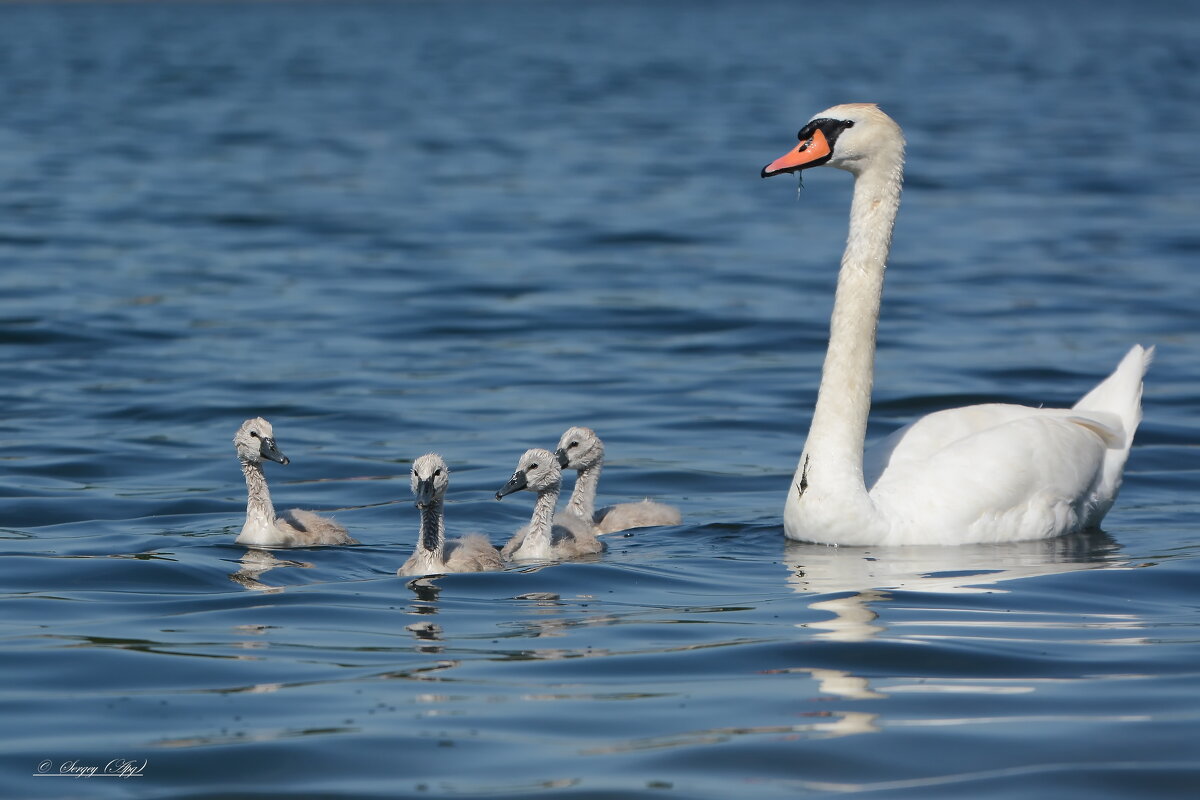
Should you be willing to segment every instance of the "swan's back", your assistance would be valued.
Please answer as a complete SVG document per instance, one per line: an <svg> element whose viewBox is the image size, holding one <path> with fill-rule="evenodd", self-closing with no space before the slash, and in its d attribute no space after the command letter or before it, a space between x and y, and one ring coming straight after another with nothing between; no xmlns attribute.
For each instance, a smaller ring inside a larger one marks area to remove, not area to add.
<svg viewBox="0 0 1200 800"><path fill-rule="evenodd" d="M276 526L288 537L290 545L296 547L326 545L359 544L359 542L351 537L346 529L331 519L320 516L310 511L298 509L290 509L279 516L276 521Z"/></svg>
<svg viewBox="0 0 1200 800"><path fill-rule="evenodd" d="M892 522L889 543L932 542L952 543L1006 541L1049 537L1097 526L1115 501L1124 467L1140 417L1141 383L1154 351L1135 346L1112 374L1071 409L1040 408L1003 404L987 404L947 410L925 416L868 449L863 468L873 502Z"/></svg>

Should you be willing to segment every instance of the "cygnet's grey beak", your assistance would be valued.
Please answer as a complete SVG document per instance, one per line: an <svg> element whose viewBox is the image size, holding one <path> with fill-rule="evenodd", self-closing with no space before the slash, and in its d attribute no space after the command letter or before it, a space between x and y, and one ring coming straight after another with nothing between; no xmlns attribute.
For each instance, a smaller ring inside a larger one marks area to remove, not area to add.
<svg viewBox="0 0 1200 800"><path fill-rule="evenodd" d="M260 452L263 457L281 464L286 465L290 463L290 459L280 452L276 446L274 439L270 437L260 437Z"/></svg>
<svg viewBox="0 0 1200 800"><path fill-rule="evenodd" d="M497 491L495 496L497 500L501 500L503 497L521 490L527 488L527 482L525 472L518 470L512 476L506 484L501 489Z"/></svg>
<svg viewBox="0 0 1200 800"><path fill-rule="evenodd" d="M558 448L554 453L561 468L566 469L569 463L569 459L565 448Z"/></svg>
<svg viewBox="0 0 1200 800"><path fill-rule="evenodd" d="M425 508L429 506L433 503L435 493L432 479L419 479L415 493L415 506L419 508Z"/></svg>

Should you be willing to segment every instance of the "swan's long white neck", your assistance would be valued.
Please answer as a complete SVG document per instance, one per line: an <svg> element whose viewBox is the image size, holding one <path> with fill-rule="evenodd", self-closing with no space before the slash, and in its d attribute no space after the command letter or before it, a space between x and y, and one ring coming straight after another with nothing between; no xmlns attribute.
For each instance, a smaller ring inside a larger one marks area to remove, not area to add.
<svg viewBox="0 0 1200 800"><path fill-rule="evenodd" d="M594 518L595 504L599 479L603 464L602 459L593 464L578 471L575 485L567 507L567 511L584 519L590 521Z"/></svg>
<svg viewBox="0 0 1200 800"><path fill-rule="evenodd" d="M520 549L538 553L549 552L552 541L552 532L554 512L560 491L559 485L555 485L540 492L537 497L530 523L524 543Z"/></svg>
<svg viewBox="0 0 1200 800"><path fill-rule="evenodd" d="M874 161L856 176L847 245L842 259L831 320L830 337L819 392L805 449L797 469L789 501L797 500L806 492L855 504L870 504L863 476L863 453L872 389L876 334L885 270L902 182L903 149L898 150L893 159Z"/></svg>
<svg viewBox="0 0 1200 800"><path fill-rule="evenodd" d="M248 498L247 502L246 529L253 528L268 528L274 525L276 516L261 463L251 462L242 460L241 465L246 481Z"/></svg>

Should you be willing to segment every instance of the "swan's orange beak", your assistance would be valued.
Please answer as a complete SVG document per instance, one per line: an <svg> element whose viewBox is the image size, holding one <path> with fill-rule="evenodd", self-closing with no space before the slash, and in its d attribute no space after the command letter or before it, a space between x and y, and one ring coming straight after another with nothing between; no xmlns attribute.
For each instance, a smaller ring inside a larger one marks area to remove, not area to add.
<svg viewBox="0 0 1200 800"><path fill-rule="evenodd" d="M784 173L795 172L817 164L831 155L831 148L823 132L818 127L810 138L800 143L798 147L763 168L760 176L764 178Z"/></svg>

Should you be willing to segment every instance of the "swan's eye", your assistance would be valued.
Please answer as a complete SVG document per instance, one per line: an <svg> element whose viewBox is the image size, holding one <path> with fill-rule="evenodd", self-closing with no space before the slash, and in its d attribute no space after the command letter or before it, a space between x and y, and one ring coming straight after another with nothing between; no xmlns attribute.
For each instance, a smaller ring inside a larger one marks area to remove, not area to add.
<svg viewBox="0 0 1200 800"><path fill-rule="evenodd" d="M433 477L438 477L442 474L442 470L440 468L435 470L432 476Z"/></svg>
<svg viewBox="0 0 1200 800"><path fill-rule="evenodd" d="M855 121L851 120L848 120L844 121L844 128L849 128L854 127L855 123Z"/></svg>
<svg viewBox="0 0 1200 800"><path fill-rule="evenodd" d="M534 463L529 465L527 472L530 472L538 469L539 467L538 463Z"/></svg>
<svg viewBox="0 0 1200 800"><path fill-rule="evenodd" d="M260 438L258 433L259 432L251 430L253 431L250 431L249 435L254 438Z"/></svg>
<svg viewBox="0 0 1200 800"><path fill-rule="evenodd" d="M798 147L798 152L803 152L809 148L813 144L813 140L814 139L810 138Z"/></svg>
<svg viewBox="0 0 1200 800"><path fill-rule="evenodd" d="M579 446L579 442L577 441L573 441L568 445L568 449L577 447Z"/></svg>

